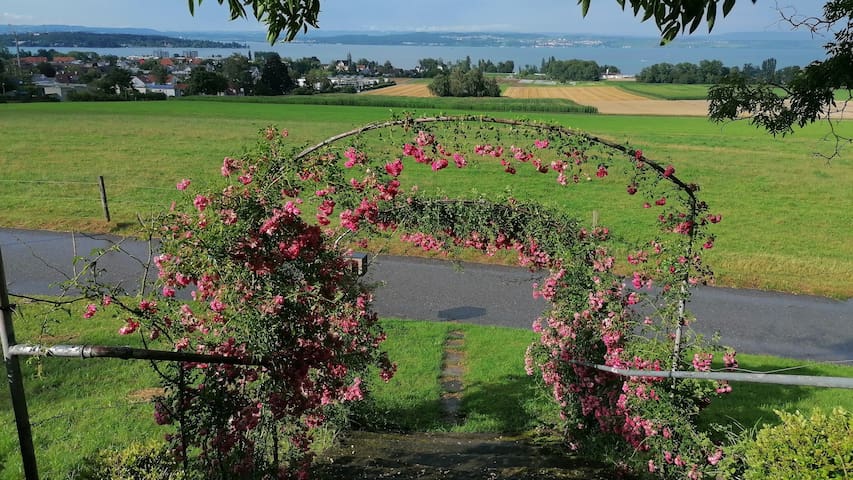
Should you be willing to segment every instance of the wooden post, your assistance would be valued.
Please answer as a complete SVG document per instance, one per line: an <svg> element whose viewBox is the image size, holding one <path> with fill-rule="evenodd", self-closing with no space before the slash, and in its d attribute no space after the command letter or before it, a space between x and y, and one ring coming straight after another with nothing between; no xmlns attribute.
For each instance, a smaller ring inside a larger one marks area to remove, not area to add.
<svg viewBox="0 0 853 480"><path fill-rule="evenodd" d="M26 480L38 480L38 473L25 394L20 367L17 357L10 352L10 347L16 344L12 322L12 314L13 308L9 301L1 251L0 253L0 342L3 354L11 396L12 404L16 422L25 476Z"/></svg>
<svg viewBox="0 0 853 480"><path fill-rule="evenodd" d="M100 196L103 209L106 221L110 222L111 220L105 187L104 178L103 176L99 176L99 182Z"/></svg>

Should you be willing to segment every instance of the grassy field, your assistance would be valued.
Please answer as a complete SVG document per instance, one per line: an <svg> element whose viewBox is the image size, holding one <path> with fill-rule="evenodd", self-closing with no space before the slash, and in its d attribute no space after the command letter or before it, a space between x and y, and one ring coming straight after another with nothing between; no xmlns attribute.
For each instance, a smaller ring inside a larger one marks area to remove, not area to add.
<svg viewBox="0 0 853 480"><path fill-rule="evenodd" d="M149 102L145 103L0 105L0 130L8 132L0 146L0 203L0 225L8 227L131 232L138 215L161 211L178 196L173 185L182 178L191 178L195 186L219 182L218 169L223 156L237 154L254 143L258 129L272 123L291 129L291 141L303 145L369 122L389 119L388 108L219 102ZM842 297L853 297L853 244L850 227L853 221L853 156L848 148L829 164L811 154L816 151L828 152L832 146L823 140L828 128L821 123L786 137L774 138L742 122L718 126L700 118L685 118L539 114L535 116L643 149L648 157L676 165L678 176L702 186L701 195L724 220L715 230L718 245L707 257L717 271L719 284ZM653 218L636 207L642 200L624 194L625 181L616 174L592 185L563 187L521 168L517 176L507 176L492 165L482 164L465 170L447 169L436 174L410 168L413 183L455 195L469 195L474 186L480 191L498 193L510 187L514 195L563 209L582 219L590 219L593 210L599 211L601 222L620 235L639 237L649 234ZM104 223L97 188L97 175L105 176L113 223ZM853 121L838 125L839 132L853 137Z"/></svg>
<svg viewBox="0 0 853 480"><path fill-rule="evenodd" d="M706 100L710 85L698 84L655 84L636 82L608 81L606 85L612 85L631 93L655 99L670 100Z"/></svg>
<svg viewBox="0 0 853 480"><path fill-rule="evenodd" d="M536 338L532 331L505 328L386 319L382 321L389 336L384 346L399 367L396 376L387 384L372 376L367 380L372 398L355 408L354 427L411 431L444 431L521 433L555 424L557 411L548 396L537 387L535 380L524 373L523 357L526 346ZM104 359L82 360L46 358L25 363L23 370L41 478L60 478L85 457L103 448L119 448L135 440L160 439L166 430L153 424L150 396L158 381L146 362ZM701 416L702 423L736 423L749 427L757 423L777 423L773 409L810 411L814 406L826 409L839 405L853 411L853 399L846 390L737 384L732 394L711 405ZM47 313L39 306L23 305L24 318L15 316L19 341L58 343L127 344L134 339L116 335L120 321L106 318L82 319L78 308L71 317ZM461 425L450 426L441 421L439 380L444 342L450 330L464 331L466 358L462 410L465 416ZM7 393L0 395L0 480L21 479L17 436ZM808 362L742 355L738 355L742 368L769 370L802 365ZM791 373L853 377L853 368L818 364ZM53 318L46 336L41 336L41 318Z"/></svg>

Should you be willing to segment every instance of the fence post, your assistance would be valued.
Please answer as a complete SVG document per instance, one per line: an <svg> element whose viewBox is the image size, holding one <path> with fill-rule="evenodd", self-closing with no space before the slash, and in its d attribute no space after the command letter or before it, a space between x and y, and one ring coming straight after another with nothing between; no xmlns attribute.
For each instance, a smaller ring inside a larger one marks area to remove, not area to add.
<svg viewBox="0 0 853 480"><path fill-rule="evenodd" d="M106 221L110 222L111 220L105 187L104 178L103 176L99 176L99 184L100 196L103 209Z"/></svg>
<svg viewBox="0 0 853 480"><path fill-rule="evenodd" d="M24 471L26 480L38 480L38 474L30 423L20 367L17 357L10 352L10 346L16 344L12 322L12 314L13 308L9 301L2 257L2 251L0 251L0 339L11 397L18 433Z"/></svg>

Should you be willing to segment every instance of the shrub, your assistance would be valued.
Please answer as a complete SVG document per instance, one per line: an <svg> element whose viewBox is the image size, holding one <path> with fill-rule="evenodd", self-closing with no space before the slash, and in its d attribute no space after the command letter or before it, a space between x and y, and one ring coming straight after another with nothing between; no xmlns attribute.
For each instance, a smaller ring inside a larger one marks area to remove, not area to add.
<svg viewBox="0 0 853 480"><path fill-rule="evenodd" d="M731 460L729 474L737 475L741 469L744 480L773 479L826 479L853 478L853 413L837 407L829 415L817 409L808 418L799 412L794 413L776 412L782 421L779 426L765 427L758 432L755 439L746 441L741 447L739 458Z"/></svg>
<svg viewBox="0 0 853 480"><path fill-rule="evenodd" d="M185 480L189 478L180 471L179 466L172 460L165 445L155 442L132 444L123 450L106 450L84 460L80 468L67 476L68 480Z"/></svg>

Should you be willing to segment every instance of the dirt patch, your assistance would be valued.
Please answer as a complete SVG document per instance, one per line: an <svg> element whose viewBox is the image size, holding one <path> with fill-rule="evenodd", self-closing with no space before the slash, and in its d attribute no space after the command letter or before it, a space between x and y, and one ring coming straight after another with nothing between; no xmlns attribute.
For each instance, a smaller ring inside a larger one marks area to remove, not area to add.
<svg viewBox="0 0 853 480"><path fill-rule="evenodd" d="M614 472L604 466L570 455L556 444L537 444L529 440L492 434L438 433L397 434L353 432L342 439L340 445L319 456L317 463L317 477L324 480L339 479L439 479L448 480L519 479L524 480L543 479L614 479Z"/></svg>
<svg viewBox="0 0 853 480"><path fill-rule="evenodd" d="M155 398L155 397L162 396L165 392L163 388L147 388L145 389L139 390L132 392L128 395L128 399L133 403L145 403L149 402Z"/></svg>

